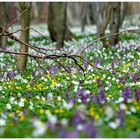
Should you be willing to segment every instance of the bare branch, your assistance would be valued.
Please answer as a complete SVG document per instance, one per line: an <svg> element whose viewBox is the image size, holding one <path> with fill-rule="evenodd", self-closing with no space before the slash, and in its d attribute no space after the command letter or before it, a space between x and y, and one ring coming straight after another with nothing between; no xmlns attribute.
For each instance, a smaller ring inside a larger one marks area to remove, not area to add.
<svg viewBox="0 0 140 140"><path fill-rule="evenodd" d="M3 32L4 32L13 24L27 11L27 9L26 9L18 16L5 28Z"/></svg>
<svg viewBox="0 0 140 140"><path fill-rule="evenodd" d="M97 42L102 40L103 39L107 38L118 35L119 34L123 34L121 33L127 32L131 33L138 32L140 31L140 29L136 29L130 30L131 29L127 30L126 30L119 32L108 35L104 36L100 38L98 38L92 42L87 45L86 46L81 52L80 54L81 54L87 49L90 47L92 47L90 46Z"/></svg>

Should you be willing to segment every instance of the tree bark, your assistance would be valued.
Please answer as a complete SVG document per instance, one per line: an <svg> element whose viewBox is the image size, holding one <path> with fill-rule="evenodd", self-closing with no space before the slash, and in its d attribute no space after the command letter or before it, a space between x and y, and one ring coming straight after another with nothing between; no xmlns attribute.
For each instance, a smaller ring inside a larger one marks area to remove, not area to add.
<svg viewBox="0 0 140 140"><path fill-rule="evenodd" d="M52 41L56 41L57 42L57 46L55 46L59 49L63 47L64 41L65 40L71 40L73 36L73 35L68 28L66 22L67 17L66 12L67 8L65 7L67 7L67 3L57 2L51 2L49 3L48 12L48 29L50 33L50 38L51 36Z"/></svg>
<svg viewBox="0 0 140 140"><path fill-rule="evenodd" d="M81 22L81 31L84 32L85 31L85 27L87 20L87 10L88 6L87 8L87 3L81 3L83 4L82 7Z"/></svg>
<svg viewBox="0 0 140 140"><path fill-rule="evenodd" d="M105 36L105 31L108 24L110 20L110 16L111 10L110 3L104 2L95 2L94 6L95 12L94 16L95 15L97 30L98 36L101 37ZM107 46L106 39L102 39L102 43L105 48L107 48Z"/></svg>
<svg viewBox="0 0 140 140"><path fill-rule="evenodd" d="M25 28L30 26L30 5L32 5L28 2L20 2L19 4L21 12L22 12L26 9L28 10L22 15L21 20L21 28L24 29L25 29ZM19 71L23 71L26 70L27 60L28 59L26 54L25 57L23 54L23 56L19 56L17 62L17 68ZM26 30L21 32L21 34L20 39L25 42L28 43L29 41L29 29ZM22 44L20 46L20 52L27 53L28 53L28 47Z"/></svg>
<svg viewBox="0 0 140 140"><path fill-rule="evenodd" d="M3 26L4 27L6 23L6 18L5 20L6 15L5 14L6 10L4 13L4 3L2 2L0 2L0 26ZM5 36L1 36L0 39L0 47L3 48L6 46L6 37ZM2 32L2 28L0 28L0 35Z"/></svg>
<svg viewBox="0 0 140 140"><path fill-rule="evenodd" d="M121 16L120 13L120 9L121 3L119 2L115 2L111 3L112 6L111 13L110 28L110 32L111 34L119 32L121 17L119 16ZM119 40L118 37L120 35L114 35L116 36L112 36L110 39L110 44L112 45L116 45L117 44Z"/></svg>
<svg viewBox="0 0 140 140"><path fill-rule="evenodd" d="M121 13L120 26L121 27L125 18L126 14L127 14L128 2L122 2L121 5Z"/></svg>
<svg viewBox="0 0 140 140"><path fill-rule="evenodd" d="M2 14L3 10L2 6L2 2L0 2L0 26L4 25L3 24L3 18ZM2 36L0 36L0 48L2 45ZM0 35L2 32L2 28L0 28Z"/></svg>

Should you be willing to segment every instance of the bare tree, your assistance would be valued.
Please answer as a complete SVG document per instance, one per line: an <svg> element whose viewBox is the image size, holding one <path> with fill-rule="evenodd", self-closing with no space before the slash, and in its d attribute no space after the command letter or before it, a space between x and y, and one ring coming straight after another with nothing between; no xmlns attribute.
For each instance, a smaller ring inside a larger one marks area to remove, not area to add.
<svg viewBox="0 0 140 140"><path fill-rule="evenodd" d="M67 3L63 2L64 3L60 2L51 2L50 4L49 2L48 13L48 27L52 41L56 41L57 43L57 48L59 49L63 47L64 40L68 40L72 39L73 35L68 28L66 22L67 15L66 13L67 7Z"/></svg>
<svg viewBox="0 0 140 140"><path fill-rule="evenodd" d="M30 26L30 5L32 5L28 2L19 2L19 4L21 12L25 11L26 9L26 12L22 15L21 20L21 25L22 29L24 29ZM18 70L23 71L26 69L27 59L27 55L22 55L24 56L19 56L17 60L17 68ZM26 43L30 42L29 41L29 28L27 29L22 31L21 34L20 39ZM22 44L20 44L20 52L24 53L28 53L28 47L26 45Z"/></svg>
<svg viewBox="0 0 140 140"><path fill-rule="evenodd" d="M111 8L110 3L106 2L95 2L94 4L95 14L94 14L96 21L95 21L96 23L98 36L101 37L105 36L105 31L110 20L110 18ZM106 38L102 39L102 43L104 47L107 47L106 39L104 39Z"/></svg>
<svg viewBox="0 0 140 140"><path fill-rule="evenodd" d="M121 15L120 24L120 28L122 25L124 20L127 13L128 6L128 2L121 2Z"/></svg>
<svg viewBox="0 0 140 140"><path fill-rule="evenodd" d="M81 8L82 6L81 11L81 31L84 32L86 24L93 24L94 23L94 19L93 10L94 12L92 4L93 3L85 2L81 4Z"/></svg>
<svg viewBox="0 0 140 140"><path fill-rule="evenodd" d="M110 26L110 30L111 34L119 32L120 25L121 19L121 12L120 14L121 3L119 2L112 2L111 5L111 15ZM119 39L118 40L118 35L111 37L110 40L110 44L112 45L116 45L117 44Z"/></svg>
<svg viewBox="0 0 140 140"><path fill-rule="evenodd" d="M3 28L6 24L6 15L5 14L7 13L5 13L6 11L5 10L7 9L4 9L4 3L2 2L0 2L0 26L3 26ZM6 44L6 37L5 36L1 36L0 39L0 47L4 48ZM0 29L0 33L2 33L2 29ZM5 12L4 12L4 11L5 11Z"/></svg>

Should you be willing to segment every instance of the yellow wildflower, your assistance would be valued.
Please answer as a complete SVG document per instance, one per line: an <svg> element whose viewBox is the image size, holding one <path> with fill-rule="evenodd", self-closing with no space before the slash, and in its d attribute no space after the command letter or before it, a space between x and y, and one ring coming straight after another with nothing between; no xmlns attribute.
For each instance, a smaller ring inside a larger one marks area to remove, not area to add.
<svg viewBox="0 0 140 140"><path fill-rule="evenodd" d="M95 115L95 120L99 120L99 118L100 118L98 114Z"/></svg>
<svg viewBox="0 0 140 140"><path fill-rule="evenodd" d="M26 87L27 90L31 90L30 86L28 84Z"/></svg>
<svg viewBox="0 0 140 140"><path fill-rule="evenodd" d="M123 73L127 73L127 70L125 69L122 70Z"/></svg>
<svg viewBox="0 0 140 140"><path fill-rule="evenodd" d="M50 78L50 74L48 72L47 77L48 78Z"/></svg>
<svg viewBox="0 0 140 140"><path fill-rule="evenodd" d="M99 79L100 77L101 76L96 76L95 79Z"/></svg>
<svg viewBox="0 0 140 140"><path fill-rule="evenodd" d="M131 63L127 63L129 64L125 64L124 67L125 68L129 67L130 65L131 67Z"/></svg>
<svg viewBox="0 0 140 140"><path fill-rule="evenodd" d="M110 94L107 96L110 98L112 98L112 95Z"/></svg>
<svg viewBox="0 0 140 140"><path fill-rule="evenodd" d="M56 80L52 80L52 85L56 85L57 84Z"/></svg>
<svg viewBox="0 0 140 140"><path fill-rule="evenodd" d="M21 120L19 121L24 121L25 120L25 116L26 115L22 114L19 119Z"/></svg>
<svg viewBox="0 0 140 140"><path fill-rule="evenodd" d="M64 113L64 110L62 109L57 109L56 108L55 113Z"/></svg>
<svg viewBox="0 0 140 140"><path fill-rule="evenodd" d="M93 79L92 78L92 76L90 74L87 78L87 80Z"/></svg>
<svg viewBox="0 0 140 140"><path fill-rule="evenodd" d="M13 87L10 85L8 85L8 88L11 90L13 90Z"/></svg>
<svg viewBox="0 0 140 140"><path fill-rule="evenodd" d="M12 118L14 115L13 113L9 113L9 115L8 116Z"/></svg>
<svg viewBox="0 0 140 140"><path fill-rule="evenodd" d="M20 111L21 110L16 110L17 115Z"/></svg>
<svg viewBox="0 0 140 140"><path fill-rule="evenodd" d="M92 108L90 108L89 112L89 116L93 117L94 115L94 109Z"/></svg>
<svg viewBox="0 0 140 140"><path fill-rule="evenodd" d="M40 111L40 114L43 114L45 112L44 109L40 109L39 113Z"/></svg>
<svg viewBox="0 0 140 140"><path fill-rule="evenodd" d="M16 86L17 91L18 90L19 90L23 89L19 86Z"/></svg>

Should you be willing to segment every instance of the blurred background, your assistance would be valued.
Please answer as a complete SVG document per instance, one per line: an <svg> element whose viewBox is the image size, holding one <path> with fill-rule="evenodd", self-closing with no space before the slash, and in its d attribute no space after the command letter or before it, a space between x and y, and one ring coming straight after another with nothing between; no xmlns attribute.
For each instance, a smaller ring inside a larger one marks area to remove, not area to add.
<svg viewBox="0 0 140 140"><path fill-rule="evenodd" d="M95 7L94 9L95 2L68 2L67 9L67 22L69 26L82 26L83 24L86 25L91 25L95 24L95 18L94 13ZM48 8L49 2L31 2L31 22L34 23L47 23L48 21ZM139 24L140 16L140 3L138 2L121 2L121 8L122 12L124 9L125 19L126 20L127 20L132 24ZM6 19L9 22L13 21L19 14L20 12L19 13L18 3L16 2L4 2L5 11ZM2 12L0 13L1 15L2 13ZM136 21L137 19L137 23Z"/></svg>

